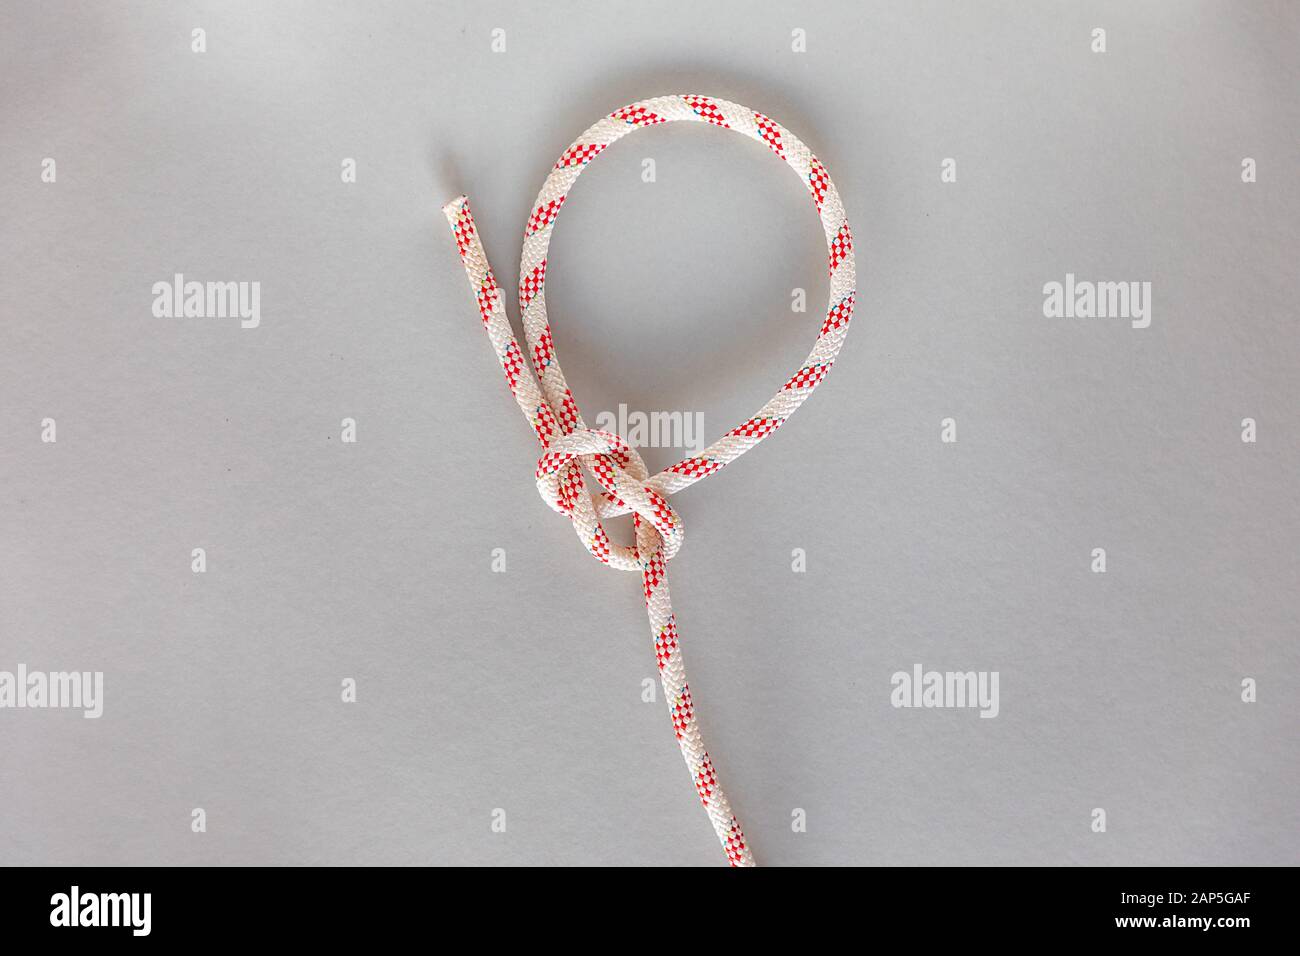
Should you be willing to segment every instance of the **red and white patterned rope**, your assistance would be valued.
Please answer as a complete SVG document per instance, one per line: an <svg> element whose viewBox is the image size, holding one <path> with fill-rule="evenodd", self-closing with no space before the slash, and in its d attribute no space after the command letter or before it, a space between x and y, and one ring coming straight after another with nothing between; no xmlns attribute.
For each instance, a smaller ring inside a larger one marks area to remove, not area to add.
<svg viewBox="0 0 1300 956"><path fill-rule="evenodd" d="M681 547L684 525L667 498L726 466L780 427L815 389L831 367L847 333L854 307L855 271L851 233L839 195L825 168L799 139L767 116L725 100L695 95L674 95L645 100L620 109L596 122L563 153L543 185L525 228L519 283L519 304L534 373L526 370L524 356L511 329L499 287L487 261L466 196L458 197L444 207L486 330L512 393L543 447L535 475L540 496L552 508L570 518L580 540L598 560L613 567L642 572L646 605L661 679L678 742L705 809L732 866L753 866L754 858L703 744L686 678L666 574L666 563ZM830 297L826 316L808 358L765 406L704 450L650 477L639 454L617 434L586 428L556 357L545 302L546 259L553 225L567 195L588 162L617 140L638 128L679 120L701 122L736 130L764 144L794 169L812 196L823 225L829 252ZM633 513L634 545L612 543L600 519ZM593 496L584 484L583 465L603 490Z"/></svg>

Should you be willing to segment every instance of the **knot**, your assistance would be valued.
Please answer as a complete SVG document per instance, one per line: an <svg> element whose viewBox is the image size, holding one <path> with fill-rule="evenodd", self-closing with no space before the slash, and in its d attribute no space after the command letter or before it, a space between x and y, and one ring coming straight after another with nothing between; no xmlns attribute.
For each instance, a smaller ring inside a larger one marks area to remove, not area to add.
<svg viewBox="0 0 1300 956"><path fill-rule="evenodd" d="M598 560L624 570L643 570L661 550L664 561L673 557L680 548L685 534L682 521L663 494L654 488L641 455L616 434L600 430L581 428L553 440L539 459L535 474L539 495L553 510L569 516L581 541ZM600 519L621 515L633 512L636 540L632 548L612 543ZM593 498L581 476L585 465L604 490Z"/></svg>
<svg viewBox="0 0 1300 956"><path fill-rule="evenodd" d="M544 182L527 220L520 260L518 303L528 351L521 348L510 325L502 289L491 270L467 198L460 196L443 206L485 330L513 398L545 450L535 471L539 493L550 507L568 516L587 550L609 566L642 572L645 604L665 699L669 704L676 738L703 805L732 866L753 866L753 856L703 743L685 670L665 565L681 546L684 526L666 498L719 471L779 429L825 378L841 349L853 315L856 292L854 242L842 201L825 167L795 135L766 115L720 99L688 94L658 97L620 108L595 123L561 155ZM597 155L630 132L672 121L694 122L729 129L753 139L791 167L812 200L827 241L828 308L809 355L763 407L707 447L650 477L640 456L618 435L586 428L558 361L546 307L545 287L549 246L556 219L579 175ZM633 547L611 544L600 519L630 513L634 515L635 539ZM601 488L588 491L583 470L592 474Z"/></svg>

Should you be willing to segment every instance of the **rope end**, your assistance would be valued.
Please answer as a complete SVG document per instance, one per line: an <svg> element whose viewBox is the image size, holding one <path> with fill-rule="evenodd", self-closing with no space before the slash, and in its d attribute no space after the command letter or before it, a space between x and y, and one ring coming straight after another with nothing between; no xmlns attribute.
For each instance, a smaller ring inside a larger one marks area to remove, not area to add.
<svg viewBox="0 0 1300 956"><path fill-rule="evenodd" d="M468 201L467 196L461 195L443 205L442 210L443 214L449 221L454 222L455 218Z"/></svg>

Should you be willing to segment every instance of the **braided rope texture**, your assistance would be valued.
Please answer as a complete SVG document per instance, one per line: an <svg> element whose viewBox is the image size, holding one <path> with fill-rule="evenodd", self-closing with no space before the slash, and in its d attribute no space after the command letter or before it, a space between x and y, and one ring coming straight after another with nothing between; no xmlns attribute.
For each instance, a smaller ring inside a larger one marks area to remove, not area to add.
<svg viewBox="0 0 1300 956"><path fill-rule="evenodd" d="M702 803L732 866L754 866L754 857L705 748L686 677L665 567L681 546L685 528L667 498L733 462L783 425L828 373L844 341L855 306L855 261L850 228L838 193L825 168L798 138L764 114L724 100L698 95L672 95L645 100L614 111L591 126L559 157L539 193L525 227L519 281L519 305L533 372L527 371L524 355L512 331L500 289L489 264L465 195L443 206L487 332L510 389L544 450L534 472L540 496L552 509L569 517L581 542L599 561L617 569L641 571L655 654L676 737ZM699 454L687 458L650 477L639 453L616 434L587 428L557 359L546 308L545 287L548 246L557 216L579 175L606 147L635 130L672 121L701 122L737 131L763 144L797 173L814 201L827 240L830 293L826 315L809 356L768 403ZM633 513L634 543L629 547L611 541L600 519ZM584 466L601 488L593 495L586 489Z"/></svg>

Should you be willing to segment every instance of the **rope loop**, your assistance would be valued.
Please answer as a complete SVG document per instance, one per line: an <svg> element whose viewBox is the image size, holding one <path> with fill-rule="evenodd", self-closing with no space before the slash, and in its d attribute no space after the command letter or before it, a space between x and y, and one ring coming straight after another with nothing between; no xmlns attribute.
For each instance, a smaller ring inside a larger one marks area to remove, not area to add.
<svg viewBox="0 0 1300 956"><path fill-rule="evenodd" d="M443 206L487 332L510 389L544 449L534 472L539 494L549 507L569 517L580 540L597 559L617 569L640 570L658 667L677 739L701 801L732 866L754 866L754 858L704 745L686 678L665 566L681 547L685 529L668 497L719 471L781 427L828 374L847 334L856 301L853 237L838 192L822 163L788 129L763 114L721 99L691 94L659 97L622 107L594 123L560 156L541 188L525 227L517 297L532 367L530 372L510 325L499 286L488 263L467 199L463 195ZM826 314L808 357L765 406L703 450L650 477L640 454L618 435L586 427L556 356L546 307L545 288L548 249L554 224L575 181L590 162L625 134L671 121L697 122L733 130L761 143L794 170L810 194L823 227L828 251L829 299ZM631 547L611 542L600 519L632 513L636 540ZM584 467L601 488L591 495L583 479Z"/></svg>

